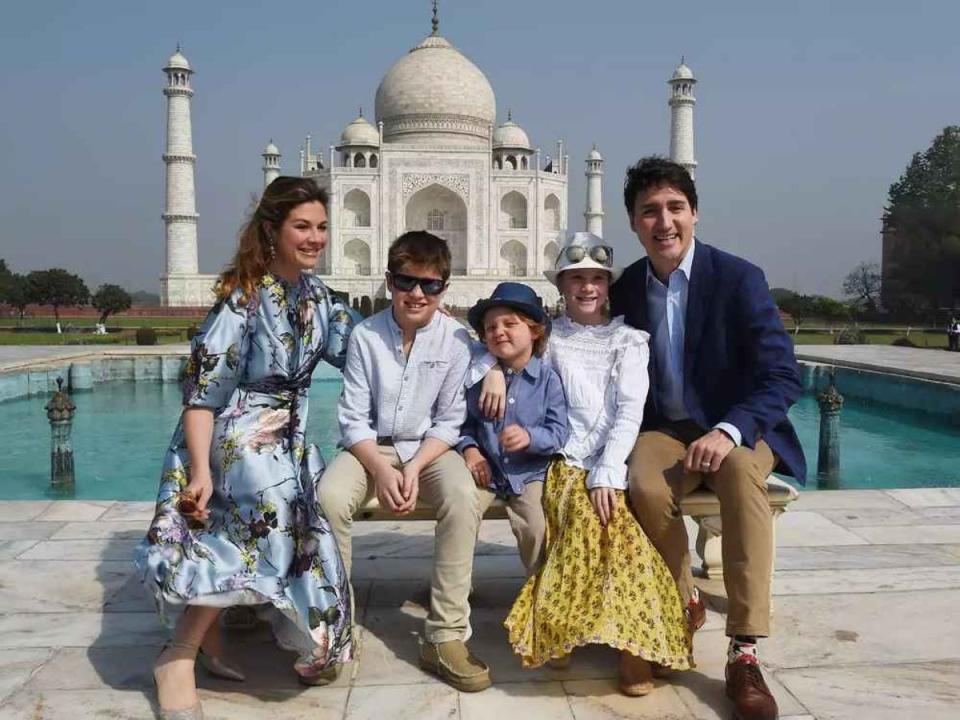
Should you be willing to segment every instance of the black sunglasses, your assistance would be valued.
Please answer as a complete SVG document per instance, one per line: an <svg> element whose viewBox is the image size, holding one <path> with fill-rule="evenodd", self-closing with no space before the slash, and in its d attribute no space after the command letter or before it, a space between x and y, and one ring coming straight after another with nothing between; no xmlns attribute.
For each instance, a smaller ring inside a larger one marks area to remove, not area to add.
<svg viewBox="0 0 960 720"><path fill-rule="evenodd" d="M571 262L576 263L581 261L589 255L591 259L600 264L608 267L612 267L613 257L613 248L603 245L596 245L588 248L582 245L571 245L564 249L564 256Z"/></svg>
<svg viewBox="0 0 960 720"><path fill-rule="evenodd" d="M424 294L430 296L434 296L443 292L447 285L445 280L433 278L424 278L398 273L390 273L390 277L395 288L403 292L411 292L418 284Z"/></svg>

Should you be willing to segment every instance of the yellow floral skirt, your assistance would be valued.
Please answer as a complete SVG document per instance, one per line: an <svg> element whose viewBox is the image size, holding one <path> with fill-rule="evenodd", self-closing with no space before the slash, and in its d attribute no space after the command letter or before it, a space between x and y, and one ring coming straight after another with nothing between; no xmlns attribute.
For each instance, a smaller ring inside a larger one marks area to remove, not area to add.
<svg viewBox="0 0 960 720"><path fill-rule="evenodd" d="M547 526L545 562L537 574L526 581L505 622L510 642L526 667L535 667L568 654L576 647L588 644L605 644L659 664L681 670L692 667L692 642L677 587L667 567L630 510L623 492L618 492L614 517L605 529L590 502L585 482L588 471L554 460L547 470L543 498Z"/></svg>

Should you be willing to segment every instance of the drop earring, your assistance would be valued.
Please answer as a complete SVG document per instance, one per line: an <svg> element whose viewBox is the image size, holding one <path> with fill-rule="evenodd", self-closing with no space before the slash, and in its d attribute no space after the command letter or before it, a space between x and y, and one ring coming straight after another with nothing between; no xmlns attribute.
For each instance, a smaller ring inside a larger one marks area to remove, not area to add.
<svg viewBox="0 0 960 720"><path fill-rule="evenodd" d="M272 236L268 236L267 245L267 262L270 263L275 259L276 255L276 242Z"/></svg>

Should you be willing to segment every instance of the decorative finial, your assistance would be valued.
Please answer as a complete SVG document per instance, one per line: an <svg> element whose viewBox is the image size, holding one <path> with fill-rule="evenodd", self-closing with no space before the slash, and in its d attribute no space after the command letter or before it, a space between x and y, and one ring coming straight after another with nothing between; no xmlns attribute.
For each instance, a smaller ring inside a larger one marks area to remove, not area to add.
<svg viewBox="0 0 960 720"><path fill-rule="evenodd" d="M178 41L176 48L176 52L179 53L182 51L181 43Z"/></svg>
<svg viewBox="0 0 960 720"><path fill-rule="evenodd" d="M511 122L512 120L512 109L508 109L508 122Z"/></svg>
<svg viewBox="0 0 960 720"><path fill-rule="evenodd" d="M681 65L685 64L685 55L682 54L681 57Z"/></svg>
<svg viewBox="0 0 960 720"><path fill-rule="evenodd" d="M433 0L432 34L434 36L438 36L439 34L438 2L438 0Z"/></svg>
<svg viewBox="0 0 960 720"><path fill-rule="evenodd" d="M359 117L362 118L363 116L363 112L362 105L360 106L358 106L359 113Z"/></svg>

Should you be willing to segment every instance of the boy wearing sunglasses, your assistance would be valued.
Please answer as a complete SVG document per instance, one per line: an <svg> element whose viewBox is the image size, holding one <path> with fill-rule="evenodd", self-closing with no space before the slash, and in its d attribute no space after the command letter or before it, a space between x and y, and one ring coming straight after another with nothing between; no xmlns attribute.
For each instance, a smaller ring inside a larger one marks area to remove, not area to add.
<svg viewBox="0 0 960 720"><path fill-rule="evenodd" d="M354 514L368 493L375 493L381 505L399 515L413 511L420 496L437 512L435 554L431 581L430 604L421 651L421 665L461 691L478 691L490 686L489 667L470 653L465 644L470 632L468 594L470 590L474 550L481 517L493 496L478 491L462 457L454 450L466 412L464 378L470 362L469 333L459 322L438 311L450 275L451 257L445 241L425 231L411 231L399 237L389 248L386 280L393 304L357 326L349 341L342 392L337 411L343 451L333 461L318 485L319 499L333 529L348 574L351 566L351 530Z"/></svg>

